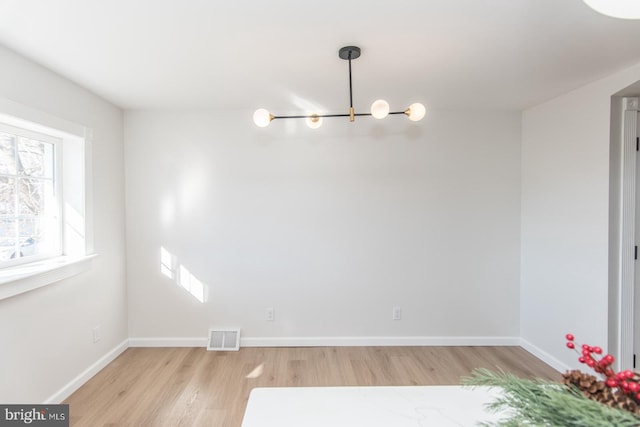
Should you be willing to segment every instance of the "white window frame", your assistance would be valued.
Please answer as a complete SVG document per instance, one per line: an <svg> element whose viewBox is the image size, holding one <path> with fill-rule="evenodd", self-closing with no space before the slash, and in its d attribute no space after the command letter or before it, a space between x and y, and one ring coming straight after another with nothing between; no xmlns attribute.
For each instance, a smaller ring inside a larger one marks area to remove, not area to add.
<svg viewBox="0 0 640 427"><path fill-rule="evenodd" d="M0 123L13 127L52 136L61 140L58 159L61 169L59 173L60 201L62 224L62 255L0 268L0 300L40 288L81 273L91 268L92 259L96 256L93 251L92 171L91 164L92 129L62 119L13 101L0 97Z"/></svg>
<svg viewBox="0 0 640 427"><path fill-rule="evenodd" d="M65 199L62 189L62 179L61 175L62 171L62 156L63 142L62 138L53 136L49 134L38 132L9 125L0 120L0 131L6 133L17 136L52 144L54 148L54 153L53 164L54 170L53 177L57 204L58 230L59 236L57 237L59 242L57 250L52 253L47 253L26 257L21 257L6 261L0 262L0 269L8 268L23 264L31 263L57 257L63 255L64 240L63 225L63 216L60 202ZM15 179L21 179L18 175Z"/></svg>

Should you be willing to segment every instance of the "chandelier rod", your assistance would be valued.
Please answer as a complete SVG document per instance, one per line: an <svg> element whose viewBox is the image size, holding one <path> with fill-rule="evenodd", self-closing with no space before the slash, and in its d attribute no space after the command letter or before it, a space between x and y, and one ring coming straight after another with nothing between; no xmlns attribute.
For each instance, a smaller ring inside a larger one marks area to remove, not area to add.
<svg viewBox="0 0 640 427"><path fill-rule="evenodd" d="M272 119L285 119L290 118L297 119L317 117L327 118L336 117L349 117L352 115L348 113L342 113L340 114L321 114L299 115L273 116ZM372 116L372 113L354 113L354 116ZM389 112L388 115L397 114L407 114L407 111L398 111L394 112Z"/></svg>
<svg viewBox="0 0 640 427"><path fill-rule="evenodd" d="M352 81L352 66L351 68L352 55L353 51L350 50L348 53L349 74L349 85L350 105L350 113L353 117L354 108L353 110L353 102Z"/></svg>

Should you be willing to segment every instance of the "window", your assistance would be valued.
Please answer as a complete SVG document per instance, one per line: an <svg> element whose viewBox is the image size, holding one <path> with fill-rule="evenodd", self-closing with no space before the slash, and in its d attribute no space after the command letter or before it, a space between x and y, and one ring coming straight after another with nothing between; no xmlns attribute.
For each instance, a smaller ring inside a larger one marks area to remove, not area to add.
<svg viewBox="0 0 640 427"><path fill-rule="evenodd" d="M56 161L61 144L61 139L48 135L6 125L0 123L0 266L8 266L61 255L62 251L61 239L60 190L58 172L59 168Z"/></svg>
<svg viewBox="0 0 640 427"><path fill-rule="evenodd" d="M93 257L92 212L92 195L90 191L92 179L91 159L92 129L65 120L0 97L0 300L51 284L90 269Z"/></svg>

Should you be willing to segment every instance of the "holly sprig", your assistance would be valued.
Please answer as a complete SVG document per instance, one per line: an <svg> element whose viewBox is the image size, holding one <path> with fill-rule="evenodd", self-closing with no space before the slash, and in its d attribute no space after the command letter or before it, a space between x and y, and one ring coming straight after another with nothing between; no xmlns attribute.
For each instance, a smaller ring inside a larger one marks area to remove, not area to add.
<svg viewBox="0 0 640 427"><path fill-rule="evenodd" d="M640 377L630 370L616 372L610 367L616 359L610 354L602 355L603 351L601 347L584 344L580 346L576 344L574 335L568 333L565 337L567 341L566 346L580 355L578 361L593 369L595 372L604 376L606 386L613 389L617 388L637 402L640 402ZM579 352L578 347L581 349Z"/></svg>

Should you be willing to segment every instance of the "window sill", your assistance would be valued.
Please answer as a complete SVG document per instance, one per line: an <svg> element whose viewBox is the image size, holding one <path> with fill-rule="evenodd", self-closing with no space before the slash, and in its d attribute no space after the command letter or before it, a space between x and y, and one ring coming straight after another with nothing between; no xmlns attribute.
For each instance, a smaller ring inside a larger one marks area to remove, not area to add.
<svg viewBox="0 0 640 427"><path fill-rule="evenodd" d="M96 254L79 257L68 257L64 256L3 269L0 269L0 300L4 299L45 286L76 275L91 269L92 259L96 257Z"/></svg>

